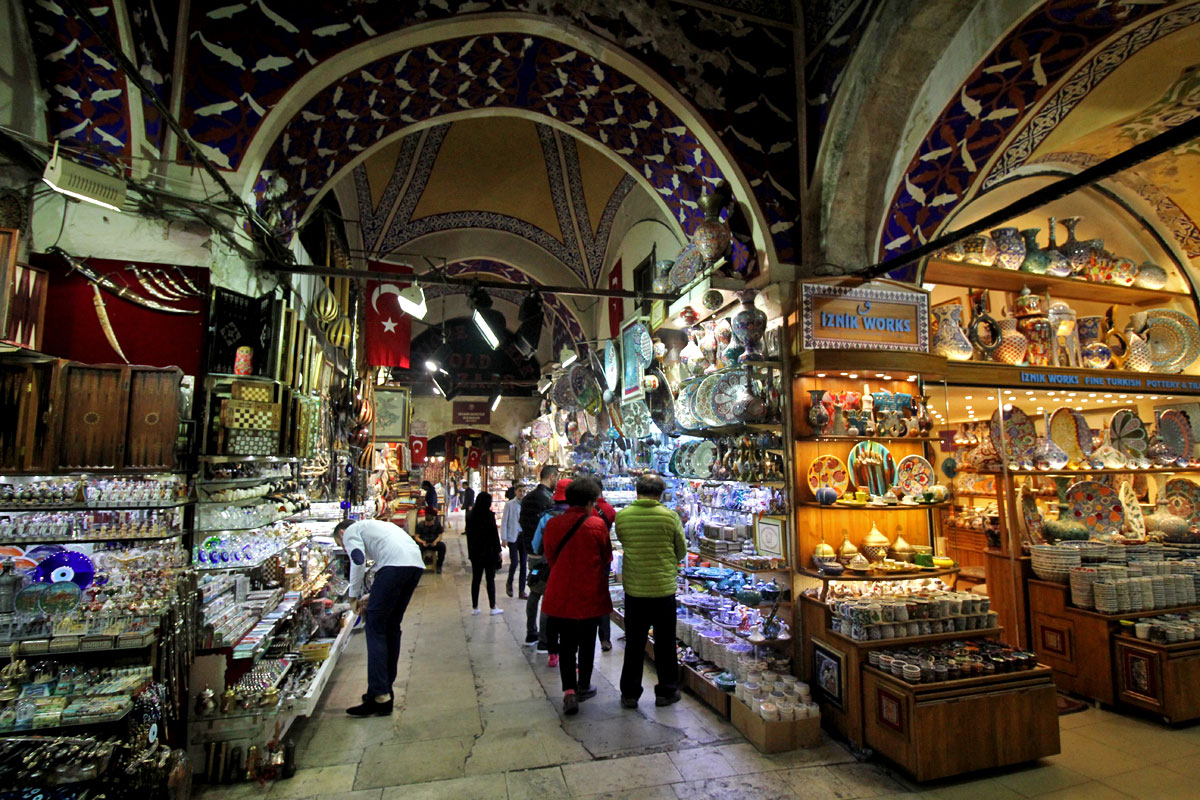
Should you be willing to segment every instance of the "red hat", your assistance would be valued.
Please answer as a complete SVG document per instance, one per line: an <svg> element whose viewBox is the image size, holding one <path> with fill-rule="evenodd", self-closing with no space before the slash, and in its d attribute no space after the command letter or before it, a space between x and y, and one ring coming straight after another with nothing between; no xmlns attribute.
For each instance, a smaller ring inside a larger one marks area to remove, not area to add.
<svg viewBox="0 0 1200 800"><path fill-rule="evenodd" d="M553 500L556 502L566 502L566 497L565 493L572 480L567 479L560 479L556 485Z"/></svg>

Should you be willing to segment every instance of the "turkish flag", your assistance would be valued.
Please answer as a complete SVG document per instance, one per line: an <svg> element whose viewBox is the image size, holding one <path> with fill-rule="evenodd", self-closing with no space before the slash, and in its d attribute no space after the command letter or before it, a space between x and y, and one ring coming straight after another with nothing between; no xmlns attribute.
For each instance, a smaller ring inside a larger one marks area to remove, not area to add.
<svg viewBox="0 0 1200 800"><path fill-rule="evenodd" d="M406 368L410 367L411 317L401 310L397 298L400 290L409 286L407 282L380 280L367 280L365 292L365 352L368 365ZM368 269L375 271L394 271L399 276L412 272L410 267L379 262L368 262Z"/></svg>
<svg viewBox="0 0 1200 800"><path fill-rule="evenodd" d="M427 447L427 437L410 436L409 442L411 454L411 462L414 466L426 463Z"/></svg>
<svg viewBox="0 0 1200 800"><path fill-rule="evenodd" d="M479 469L482 453L482 451L476 447L472 447L468 449L467 464L468 468L473 469Z"/></svg>

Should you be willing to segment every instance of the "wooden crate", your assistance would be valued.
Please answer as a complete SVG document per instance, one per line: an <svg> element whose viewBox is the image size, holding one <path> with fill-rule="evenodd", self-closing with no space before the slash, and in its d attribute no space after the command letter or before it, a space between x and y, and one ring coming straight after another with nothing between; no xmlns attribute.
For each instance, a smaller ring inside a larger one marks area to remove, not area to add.
<svg viewBox="0 0 1200 800"><path fill-rule="evenodd" d="M132 368L130 378L129 417L124 466L128 468L157 469L174 469L179 416L179 399L182 370L175 368L158 369Z"/></svg>
<svg viewBox="0 0 1200 800"><path fill-rule="evenodd" d="M0 405L5 411L0 417L0 472L47 472L53 469L57 461L55 446L57 436L57 416L61 403L61 374L67 362L61 359L34 363L23 361L0 363Z"/></svg>
<svg viewBox="0 0 1200 800"><path fill-rule="evenodd" d="M821 717L815 717L796 720L768 722L759 714L752 710L743 702L735 698L730 701L730 718L733 725L761 752L770 754L817 746L821 741Z"/></svg>
<svg viewBox="0 0 1200 800"><path fill-rule="evenodd" d="M63 386L63 411L61 415L61 434L58 455L58 467L65 470L86 469L111 469L123 467L128 418L129 368L124 366L70 364L64 369Z"/></svg>

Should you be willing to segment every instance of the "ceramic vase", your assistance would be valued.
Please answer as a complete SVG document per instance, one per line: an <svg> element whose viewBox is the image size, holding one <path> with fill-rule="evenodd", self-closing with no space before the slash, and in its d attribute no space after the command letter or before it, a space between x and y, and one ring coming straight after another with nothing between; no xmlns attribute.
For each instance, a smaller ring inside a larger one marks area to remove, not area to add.
<svg viewBox="0 0 1200 800"><path fill-rule="evenodd" d="M1133 260L1122 256L1112 256L1111 277L1111 282L1116 285L1125 286L1132 286L1134 283L1138 274L1139 268Z"/></svg>
<svg viewBox="0 0 1200 800"><path fill-rule="evenodd" d="M1089 281L1108 284L1113 282L1113 257L1103 246L1103 240L1094 239L1083 242L1089 253L1088 261L1084 271L1084 277Z"/></svg>
<svg viewBox="0 0 1200 800"><path fill-rule="evenodd" d="M1089 537L1088 529L1083 523L1075 520L1070 506L1067 501L1067 490L1073 478L1055 476L1054 481L1058 498L1058 517L1054 519L1047 519L1043 521L1042 533L1047 542L1052 543L1062 540L1085 540Z"/></svg>
<svg viewBox="0 0 1200 800"><path fill-rule="evenodd" d="M1058 249L1070 265L1072 274L1080 275L1086 271L1092 256L1092 251L1089 244L1076 239L1076 226L1083 218L1076 216L1064 218L1061 222L1067 231L1067 239Z"/></svg>
<svg viewBox="0 0 1200 800"><path fill-rule="evenodd" d="M1168 508L1165 495L1160 489L1157 499L1155 513L1145 516L1144 520L1147 532L1158 532L1163 534L1168 540L1174 537L1181 537L1187 534L1189 530L1189 523L1185 518L1172 514Z"/></svg>
<svg viewBox="0 0 1200 800"><path fill-rule="evenodd" d="M766 413L766 403L755 393L750 369L745 371L745 379L734 399L733 410L736 419L741 422L757 422L762 420Z"/></svg>
<svg viewBox="0 0 1200 800"><path fill-rule="evenodd" d="M1063 255L1056 242L1056 233L1057 221L1056 217L1049 217L1048 222L1048 244L1045 250L1047 258L1047 268L1045 274L1055 277L1068 277L1071 273L1071 265L1067 258Z"/></svg>
<svg viewBox="0 0 1200 800"><path fill-rule="evenodd" d="M1083 363L1077 328L1077 315L1073 308L1062 302L1056 302L1049 308L1049 318L1051 329L1051 365L1059 367L1080 367Z"/></svg>
<svg viewBox="0 0 1200 800"><path fill-rule="evenodd" d="M1036 469L1044 471L1060 470L1066 466L1070 457L1050 437L1050 412L1044 412L1045 435L1040 438L1033 452L1033 462Z"/></svg>
<svg viewBox="0 0 1200 800"><path fill-rule="evenodd" d="M1165 269L1146 260L1138 269L1134 282L1135 285L1141 288L1157 290L1164 288L1166 285L1168 276Z"/></svg>
<svg viewBox="0 0 1200 800"><path fill-rule="evenodd" d="M956 304L935 307L933 311L937 324L937 330L932 343L932 349L935 354L954 361L965 361L970 359L973 352L973 347L961 325L962 306Z"/></svg>
<svg viewBox="0 0 1200 800"><path fill-rule="evenodd" d="M738 359L741 363L761 361L766 359L761 349L761 342L766 331L767 315L755 306L756 290L747 290L736 293L742 307L733 318L732 324L733 332L745 350Z"/></svg>
<svg viewBox="0 0 1200 800"><path fill-rule="evenodd" d="M1006 318L999 320L1001 332L1001 341L999 347L994 354L994 359L1000 363L1015 365L1022 363L1025 359L1029 343L1027 338L1018 329L1018 320L1013 318Z"/></svg>
<svg viewBox="0 0 1200 800"><path fill-rule="evenodd" d="M1129 371L1146 372L1150 371L1152 367L1151 351L1148 339L1134 332L1133 328L1127 328L1125 332L1126 348L1122 368Z"/></svg>
<svg viewBox="0 0 1200 800"><path fill-rule="evenodd" d="M703 351L698 342L698 332L694 329L688 333L688 343L679 354L680 360L685 372L690 376L697 376L703 373L705 359Z"/></svg>
<svg viewBox="0 0 1200 800"><path fill-rule="evenodd" d="M1026 359L1030 366L1048 366L1050 361L1051 341L1051 326L1049 321L1046 317L1036 316L1023 318L1017 327L1027 340Z"/></svg>
<svg viewBox="0 0 1200 800"><path fill-rule="evenodd" d="M1086 345L1098 341L1102 341L1105 337L1105 318L1100 315L1090 315L1077 318L1077 327L1078 335L1081 345Z"/></svg>
<svg viewBox="0 0 1200 800"><path fill-rule="evenodd" d="M929 396L921 395L913 398L913 415L917 423L917 427L920 435L927 435L933 426L933 421L928 410Z"/></svg>
<svg viewBox="0 0 1200 800"><path fill-rule="evenodd" d="M1025 241L1015 227L1002 227L991 231L991 237L997 249L994 266L1015 271L1020 268L1025 258L1026 252Z"/></svg>
<svg viewBox="0 0 1200 800"><path fill-rule="evenodd" d="M988 236L980 234L968 237L960 242L963 252L963 262L984 266L994 266L998 252L995 242Z"/></svg>
<svg viewBox="0 0 1200 800"><path fill-rule="evenodd" d="M732 236L728 225L717 217L706 217L696 228L692 237L692 242L700 252L706 262L710 266L729 251L732 240Z"/></svg>
<svg viewBox="0 0 1200 800"><path fill-rule="evenodd" d="M1039 275L1046 273L1050 263L1050 256L1047 251L1041 249L1037 243L1037 235L1040 229L1036 228L1023 229L1020 234L1024 237L1025 255L1019 267L1021 271Z"/></svg>

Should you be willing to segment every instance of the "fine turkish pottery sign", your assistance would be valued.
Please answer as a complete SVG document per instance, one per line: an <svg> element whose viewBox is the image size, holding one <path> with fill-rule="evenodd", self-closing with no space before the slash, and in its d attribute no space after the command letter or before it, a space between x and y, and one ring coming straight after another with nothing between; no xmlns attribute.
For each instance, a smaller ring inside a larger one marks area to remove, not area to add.
<svg viewBox="0 0 1200 800"><path fill-rule="evenodd" d="M803 347L807 349L860 349L929 352L929 302L927 293L880 283L861 286L843 286L809 283L802 285Z"/></svg>

